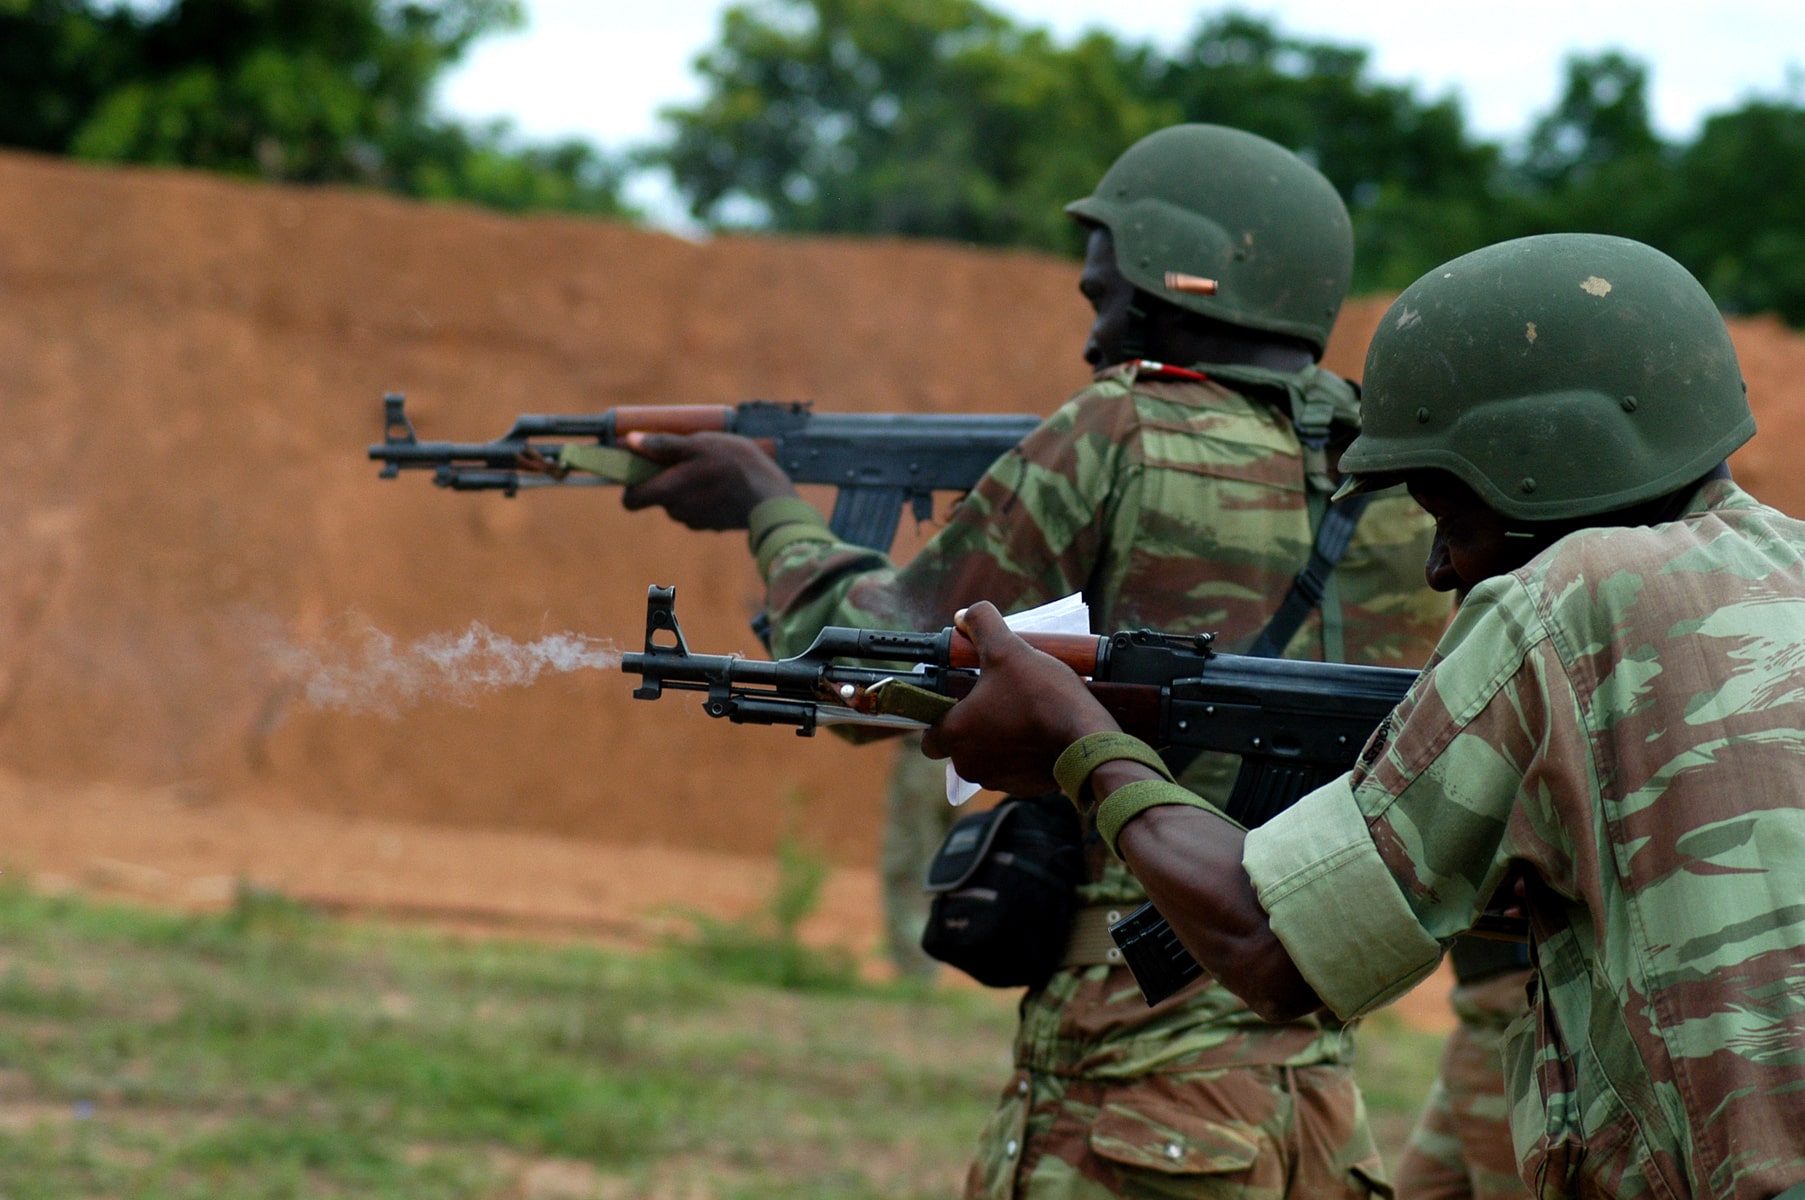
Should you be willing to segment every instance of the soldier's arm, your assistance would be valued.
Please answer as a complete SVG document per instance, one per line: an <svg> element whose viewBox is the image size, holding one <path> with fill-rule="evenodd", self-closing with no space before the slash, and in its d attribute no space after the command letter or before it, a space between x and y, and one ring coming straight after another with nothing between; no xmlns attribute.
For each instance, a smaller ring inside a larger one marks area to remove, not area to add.
<svg viewBox="0 0 1805 1200"><path fill-rule="evenodd" d="M1322 1004L1276 937L1241 860L1245 832L1203 800L1134 759L1101 757L1090 771L1067 764L1056 780L1053 766L1068 749L1093 734L1120 734L1120 728L1073 671L1011 634L993 606L979 604L961 614L960 626L979 648L981 673L975 689L924 737L923 751L934 757L950 757L962 775L994 789L1024 793L1046 791L1057 782L1084 811L1094 807L1099 829L1129 866L1190 951L1264 1018L1284 1021L1317 1010Z"/></svg>
<svg viewBox="0 0 1805 1200"><path fill-rule="evenodd" d="M1329 1008L1347 1020L1391 1001L1435 968L1447 943L1479 921L1518 861L1554 879L1573 853L1561 822L1592 820L1583 719L1549 636L1520 580L1502 577L1480 584L1463 605L1435 658L1394 713L1369 741L1354 771L1318 790L1249 834L1242 859L1275 933ZM1561 797L1577 798L1580 811L1560 814Z"/></svg>
<svg viewBox="0 0 1805 1200"><path fill-rule="evenodd" d="M1475 591L1443 643L1442 652L1366 749L1360 766L1251 832L1244 832L1202 800L1135 761L1106 756L1075 793L1082 805L1095 803L1097 829L1134 872L1188 949L1258 1014L1277 1021L1325 1006L1346 1020L1389 1002L1434 969L1447 941L1475 924L1517 856L1534 861L1533 845L1561 847L1560 813L1518 810L1524 779L1532 775L1559 795L1589 795L1584 764L1553 749L1573 742L1584 721L1560 703L1562 668L1518 581L1505 578ZM1050 781L1054 762L1082 737L1116 728L1069 669L1029 649L983 607L974 607L963 622L984 656L981 682L923 741L926 753L951 757L962 775L987 786L1030 787ZM1069 768L1059 783L1074 795Z"/></svg>
<svg viewBox="0 0 1805 1200"><path fill-rule="evenodd" d="M764 501L781 498L797 499L796 488L778 464L751 439L731 434L710 432L686 435L630 433L625 440L634 452L665 466L659 473L624 490L621 503L629 512L660 506L673 518L691 529L716 531L747 529L751 513Z"/></svg>
<svg viewBox="0 0 1805 1200"><path fill-rule="evenodd" d="M783 500L762 506L753 521L754 548L767 583L767 608L773 620L773 650L780 655L800 652L826 624L918 629L943 627L960 607L985 599L1013 612L1083 590L1100 554L1108 507L1122 482L1124 423L1135 419L1131 400L1100 397L1092 389L1078 395L996 463L954 510L946 525L905 567L896 568L885 555L833 539L819 515Z"/></svg>

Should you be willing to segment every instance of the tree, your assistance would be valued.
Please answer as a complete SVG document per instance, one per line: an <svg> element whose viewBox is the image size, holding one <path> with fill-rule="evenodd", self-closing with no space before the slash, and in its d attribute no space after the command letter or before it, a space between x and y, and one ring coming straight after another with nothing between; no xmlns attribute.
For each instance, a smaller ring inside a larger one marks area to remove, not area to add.
<svg viewBox="0 0 1805 1200"><path fill-rule="evenodd" d="M1695 273L1724 307L1737 312L1775 311L1792 324L1805 325L1805 162L1805 106L1788 99L1758 99L1707 120L1695 141L1681 152L1675 174L1675 186L1660 244Z"/></svg>
<svg viewBox="0 0 1805 1200"><path fill-rule="evenodd" d="M1556 188L1582 182L1599 171L1628 160L1660 154L1665 147L1651 125L1647 102L1647 67L1614 50L1594 56L1572 56L1566 60L1564 93L1554 109L1536 122L1530 133L1522 168L1541 185Z"/></svg>
<svg viewBox="0 0 1805 1200"><path fill-rule="evenodd" d="M140 27L141 75L106 93L70 141L72 153L89 158L202 166L297 182L352 180L392 184L385 155L399 135L425 124L429 89L435 77L481 34L520 22L517 0L448 0L436 5L370 0L182 0Z"/></svg>
<svg viewBox="0 0 1805 1200"><path fill-rule="evenodd" d="M509 207L559 207L618 213L621 165L585 146L517 147L503 125L471 129L435 119L429 109L433 82L478 38L522 21L519 0L182 0L151 10L89 0L0 0L0 105L0 143L100 160L192 166L300 183L358 182L425 196L456 196Z"/></svg>
<svg viewBox="0 0 1805 1200"><path fill-rule="evenodd" d="M61 154L103 96L142 70L140 23L128 8L101 9L85 0L0 0L0 144Z"/></svg>
<svg viewBox="0 0 1805 1200"><path fill-rule="evenodd" d="M1074 248L1077 240L1059 206L1085 193L1119 148L1173 119L1170 108L1145 98L1136 78L1147 72L1147 58L1098 33L1062 50L1041 30L1023 30L974 0L770 0L733 7L725 14L720 41L696 62L708 95L695 107L666 110L675 135L655 156L670 169L697 216L716 223L765 224L783 230L930 235L973 241Z"/></svg>
<svg viewBox="0 0 1805 1200"><path fill-rule="evenodd" d="M666 112L675 134L658 152L701 220L790 230L928 235L1076 251L1081 239L1061 206L1088 191L1123 148L1158 127L1183 120L1225 123L1258 132L1305 155L1337 183L1355 210L1362 284L1400 286L1434 263L1469 247L1460 233L1481 226L1499 156L1495 147L1469 142L1455 101L1420 102L1409 89L1368 80L1365 50L1284 37L1263 20L1233 14L1206 22L1176 58L1096 32L1061 47L1043 30L1020 27L974 0L767 0L728 11L720 40L696 64L707 90L699 105ZM1383 228L1365 215L1384 214Z"/></svg>
<svg viewBox="0 0 1805 1200"><path fill-rule="evenodd" d="M1316 164L1341 191L1354 217L1357 289L1399 289L1436 264L1491 241L1551 230L1582 230L1631 236L1673 253L1733 311L1773 310L1805 324L1805 111L1798 96L1754 100L1708 121L1692 144L1668 146L1649 123L1647 66L1617 51L1567 59L1562 91L1513 155L1468 133L1458 102L1371 77L1367 49L1289 35L1262 18L1232 11L1207 18L1174 54L1093 31L1067 46L974 0L746 0L725 12L718 41L697 60L704 99L665 112L672 134L637 160L667 167L700 220L797 232L923 236L1078 252L1083 240L1062 205L1087 193L1122 149L1156 128L1182 120L1223 123L1266 135ZM521 21L520 0L171 0L157 8L105 0L0 0L0 144L98 159L197 166L293 182L357 182L433 199L466 199L498 207L618 214L629 159L580 143L522 144L503 123L467 128L430 112L431 85L478 38Z"/></svg>
<svg viewBox="0 0 1805 1200"><path fill-rule="evenodd" d="M1562 94L1551 109L1535 121L1513 166L1510 190L1515 199L1513 222L1499 231L1507 236L1570 230L1614 234L1660 246L1667 233L1674 186L1674 152L1652 128L1646 98L1648 73L1645 65L1614 51L1567 59Z"/></svg>
<svg viewBox="0 0 1805 1200"><path fill-rule="evenodd" d="M391 171L405 193L429 200L463 200L506 211L545 210L607 216L631 216L620 198L628 167L624 158L605 154L589 143L574 139L548 145L520 144L505 121L471 130L451 123L423 127L392 144L386 157Z"/></svg>
<svg viewBox="0 0 1805 1200"><path fill-rule="evenodd" d="M1370 79L1366 49L1287 36L1261 18L1233 12L1203 21L1184 48L1158 71L1155 94L1172 101L1185 120L1221 123L1259 133L1301 154L1334 182L1351 208L1356 230L1356 288L1401 288L1431 266L1479 244L1471 239L1500 219L1498 147L1470 139L1456 100L1423 101L1408 87Z"/></svg>
<svg viewBox="0 0 1805 1200"><path fill-rule="evenodd" d="M1367 76L1369 55L1366 49L1285 36L1261 18L1233 13L1205 20L1182 51L1161 70L1157 91L1175 102L1185 119L1226 124L1262 134L1305 155L1339 187L1350 203L1359 203L1375 189L1392 183L1418 194L1441 196L1486 185L1497 161L1495 148L1470 142L1458 103L1451 99L1424 103L1406 86L1376 82Z"/></svg>

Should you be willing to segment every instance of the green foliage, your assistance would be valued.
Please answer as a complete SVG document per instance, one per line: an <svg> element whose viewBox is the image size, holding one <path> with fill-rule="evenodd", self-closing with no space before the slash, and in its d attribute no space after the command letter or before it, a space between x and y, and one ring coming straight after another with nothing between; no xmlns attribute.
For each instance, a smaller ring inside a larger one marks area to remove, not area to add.
<svg viewBox="0 0 1805 1200"><path fill-rule="evenodd" d="M1301 154L1336 184L1354 217L1356 241L1355 290L1404 287L1427 267L1471 248L1470 231L1496 225L1499 205L1491 190L1501 168L1498 148L1469 140L1459 106L1453 100L1423 101L1409 87L1375 81L1369 75L1367 50L1284 35L1263 19L1231 13L1204 21L1183 50L1165 64L1154 86L1175 103L1183 120L1224 124L1258 133Z"/></svg>
<svg viewBox="0 0 1805 1200"><path fill-rule="evenodd" d="M1471 135L1458 102L1373 77L1366 48L1297 36L1256 15L1230 10L1205 15L1189 38L1172 52L1093 30L1066 44L977 0L744 0L725 11L717 41L696 60L703 99L665 111L670 134L658 145L616 154L585 144L525 145L503 124L467 127L430 112L431 86L478 38L521 23L521 0L175 0L158 6L102 0L0 0L0 144L101 160L196 166L275 180L358 183L434 200L464 200L504 209L623 215L622 182L632 168L662 165L703 223L810 233L925 236L1080 254L1083 243L1062 205L1089 192L1113 158L1137 138L1175 121L1213 121L1255 131L1299 152L1338 185L1354 216L1356 291L1400 289L1437 263L1500 239L1558 230L1616 233L1660 246L1696 272L1729 311L1772 311L1805 325L1805 226L1805 109L1798 95L1757 98L1711 118L1690 145L1667 145L1649 123L1647 66L1616 50L1568 59L1561 90L1513 149Z"/></svg>
<svg viewBox="0 0 1805 1200"><path fill-rule="evenodd" d="M1647 68L1615 51L1593 56L1568 58L1563 95L1554 108L1535 123L1530 134L1522 169L1534 180L1556 186L1579 180L1627 160L1659 155L1663 147L1650 122L1646 96Z"/></svg>
<svg viewBox="0 0 1805 1200"><path fill-rule="evenodd" d="M138 20L128 9L106 8L79 0L10 0L0 11L0 130L0 144L58 153L66 152L73 137L102 98L127 81L140 69Z"/></svg>
<svg viewBox="0 0 1805 1200"><path fill-rule="evenodd" d="M1222 123L1257 132L1300 151L1340 186L1358 216L1363 284L1413 278L1426 263L1467 248L1442 232L1484 224L1482 198L1499 167L1497 148L1470 142L1453 101L1422 102L1407 88L1370 81L1365 50L1282 36L1264 21L1236 13L1207 20L1175 57L1095 31L1064 47L1040 30L1019 27L974 0L768 0L728 11L719 43L696 64L709 90L698 106L667 111L675 135L659 153L701 218L725 224L743 219L785 230L919 234L1074 251L1080 242L1062 204L1085 194L1124 146L1159 127L1182 120ZM1373 208L1415 236L1376 233L1363 214Z"/></svg>
<svg viewBox="0 0 1805 1200"><path fill-rule="evenodd" d="M466 201L508 211L563 211L605 216L629 215L619 196L627 169L626 160L608 155L589 144L574 139L548 145L519 145L504 121L473 129L442 124L420 130L393 145L389 157L401 190L426 200Z"/></svg>
<svg viewBox="0 0 1805 1200"><path fill-rule="evenodd" d="M429 110L432 85L475 39L522 23L519 0L180 0L156 10L84 0L14 0L0 15L0 143L106 161L192 166L296 183L358 182L424 197L466 199L510 209L553 208L618 214L621 166L589 146L516 147L503 125L474 130L436 119Z"/></svg>
<svg viewBox="0 0 1805 1200"><path fill-rule="evenodd" d="M319 925L321 917L314 909L279 892L258 886L240 877L235 886L233 903L222 924L223 931L237 939L252 934L285 941L302 940Z"/></svg>
<svg viewBox="0 0 1805 1200"><path fill-rule="evenodd" d="M1366 49L1287 35L1263 18L1231 11L1209 16L1173 54L1094 31L1067 46L974 0L751 0L727 11L718 41L696 64L706 89L700 103L666 111L673 135L650 156L668 167L700 220L804 232L925 235L1078 252L1080 241L1060 207L1089 190L1121 149L1152 129L1180 120L1222 123L1257 132L1299 152L1338 185L1354 216L1357 290L1400 289L1437 263L1497 240L1556 229L1617 233L1660 245L1699 274L1725 306L1739 310L1771 309L1805 323L1805 283L1798 204L1805 178L1805 112L1795 100L1758 100L1711 120L1691 147L1666 146L1649 123L1647 67L1616 51L1569 59L1561 95L1527 131L1518 153L1471 135L1455 100L1420 98L1411 87L1372 79Z"/></svg>
<svg viewBox="0 0 1805 1200"><path fill-rule="evenodd" d="M1350 202L1358 204L1372 188L1394 183L1419 193L1446 195L1485 184L1496 166L1496 149L1468 141L1458 104L1448 99L1425 103L1408 87L1369 79L1367 50L1283 35L1263 19L1231 13L1205 21L1180 53L1166 64L1156 87L1175 101L1185 120L1223 123L1264 135L1303 154L1336 183Z"/></svg>
<svg viewBox="0 0 1805 1200"><path fill-rule="evenodd" d="M1007 1059L1009 1010L968 993L904 998L879 992L807 995L721 982L680 958L607 954L592 948L446 937L333 922L275 894L245 889L227 914L180 917L38 897L0 882L0 1053L9 1118L0 1129L0 1189L8 1198L131 1196L138 1200L404 1196L426 1200L507 1195L647 1195L676 1186L684 1193L765 1198L839 1195L921 1197L950 1194ZM298 929L305 932L306 957L288 953Z"/></svg>
<svg viewBox="0 0 1805 1200"><path fill-rule="evenodd" d="M1023 30L974 0L769 0L727 10L720 41L696 63L709 94L696 108L666 110L675 135L659 153L700 216L721 223L767 223L785 230L927 235L1073 249L1077 238L1057 209L1094 183L1096 162L1174 117L1173 111L1127 86L1137 63L1102 34L1062 50L1041 30Z"/></svg>
<svg viewBox="0 0 1805 1200"><path fill-rule="evenodd" d="M1805 176L1805 107L1795 101L1753 100L1734 111L1710 118L1693 144L1681 152L1674 174L1675 199L1660 243L1697 274L1723 306L1739 312L1776 311L1794 325L1805 325Z"/></svg>
<svg viewBox="0 0 1805 1200"><path fill-rule="evenodd" d="M1375 1013L1359 1022L1356 1046L1355 1072L1375 1137L1384 1152L1384 1162L1395 1168L1438 1071L1444 1035L1413 1028L1391 1007ZM1425 986L1441 987L1437 982Z"/></svg>

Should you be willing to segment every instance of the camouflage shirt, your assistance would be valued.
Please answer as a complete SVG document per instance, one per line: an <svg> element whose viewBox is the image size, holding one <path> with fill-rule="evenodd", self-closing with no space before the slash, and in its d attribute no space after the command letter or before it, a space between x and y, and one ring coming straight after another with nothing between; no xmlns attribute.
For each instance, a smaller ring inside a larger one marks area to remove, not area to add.
<svg viewBox="0 0 1805 1200"><path fill-rule="evenodd" d="M1097 632L1146 627L1175 632L1215 631L1223 649L1241 649L1257 636L1308 555L1314 538L1302 451L1291 421L1273 406L1192 372L1131 363L1103 373L992 467L926 547L902 569L877 552L833 540L819 519L751 530L767 582L776 654L799 653L825 624L906 629L943 629L957 609L982 598L1012 612L1083 591ZM1149 1010L1125 967L1061 971L1025 1004L1017 1059L1032 1069L1123 1078L1203 1066L1334 1061L1350 1053L1343 1031L1314 1020L1269 1027L1213 981ZM1421 585L1431 526L1414 504L1401 495L1375 498L1335 576L1325 605L1357 662L1419 666L1446 624L1449 602ZM1084 902L1133 905L1145 894L1122 865L1099 853ZM1186 772L1185 783L1217 801L1225 801L1237 760L1207 755ZM1345 382L1313 368L1290 380L1352 416L1356 396ZM1287 648L1294 657L1322 657L1323 621L1314 615Z"/></svg>
<svg viewBox="0 0 1805 1200"><path fill-rule="evenodd" d="M1525 869L1540 989L1529 1014L1512 1026L1506 1052L1514 1138L1525 1178L1537 1194L1764 1198L1805 1176L1805 752L1805 526L1762 506L1727 480L1706 483L1682 518L1659 526L1586 530L1563 539L1518 571L1475 587L1420 682L1368 745L1358 769L1249 835L1244 859L1278 935L1330 1009L1347 1018L1388 1001L1434 965L1447 941L1472 921L1508 871Z"/></svg>

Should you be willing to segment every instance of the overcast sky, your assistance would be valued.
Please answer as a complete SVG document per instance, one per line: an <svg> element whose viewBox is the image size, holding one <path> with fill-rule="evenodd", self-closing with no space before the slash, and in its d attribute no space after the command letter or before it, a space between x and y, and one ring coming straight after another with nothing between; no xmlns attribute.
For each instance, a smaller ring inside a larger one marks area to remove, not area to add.
<svg viewBox="0 0 1805 1200"><path fill-rule="evenodd" d="M1556 99L1565 55L1619 48L1651 65L1651 109L1657 128L1672 138L1690 137L1703 115L1734 106L1749 95L1805 91L1805 0L1521 0L1508 4L1463 0L1269 0L1238 6L1298 36L1362 45L1372 52L1372 74L1387 81L1413 81L1425 97L1459 94L1471 128L1491 138L1512 139ZM527 0L528 29L480 42L446 80L439 97L446 112L464 118L507 117L534 140L574 134L613 149L657 137L659 107L694 100L700 93L689 64L716 35L725 0ZM1094 25L1124 36L1173 46L1215 7L1168 0L990 0L1020 21L1050 26L1063 41ZM656 187L640 198L656 203Z"/></svg>

